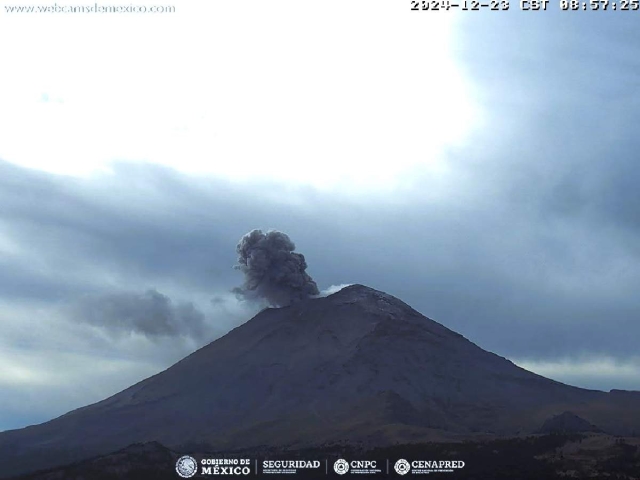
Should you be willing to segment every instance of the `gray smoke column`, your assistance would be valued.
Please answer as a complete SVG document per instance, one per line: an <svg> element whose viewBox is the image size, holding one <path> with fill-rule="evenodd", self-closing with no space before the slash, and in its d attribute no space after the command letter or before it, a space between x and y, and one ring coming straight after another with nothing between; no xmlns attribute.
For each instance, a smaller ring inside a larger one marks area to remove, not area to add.
<svg viewBox="0 0 640 480"><path fill-rule="evenodd" d="M272 230L265 233L261 230L253 230L242 237L237 245L238 263L235 268L241 270L245 275L245 280L243 286L233 291L249 299L265 298L272 306L284 306L294 302L306 299L319 294L318 286L306 272L307 264L303 255L295 252L295 245L286 234L278 231Z"/></svg>

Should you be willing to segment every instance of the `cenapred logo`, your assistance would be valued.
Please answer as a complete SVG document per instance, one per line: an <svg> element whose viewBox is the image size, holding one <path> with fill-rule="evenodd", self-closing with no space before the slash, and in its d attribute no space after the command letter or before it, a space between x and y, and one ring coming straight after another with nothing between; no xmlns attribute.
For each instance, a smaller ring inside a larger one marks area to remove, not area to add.
<svg viewBox="0 0 640 480"><path fill-rule="evenodd" d="M346 474L349 470L349 463L344 459L338 459L334 464L334 470L337 474L341 475Z"/></svg>
<svg viewBox="0 0 640 480"><path fill-rule="evenodd" d="M452 473L456 470L465 468L465 462L461 460L413 460L410 462L404 459L400 459L395 463L394 468L399 475L405 475L408 473L415 475L435 473Z"/></svg>
<svg viewBox="0 0 640 480"><path fill-rule="evenodd" d="M395 471L400 475L404 475L408 473L410 470L410 465L408 461L404 459L400 459L395 463L394 467Z"/></svg>
<svg viewBox="0 0 640 480"><path fill-rule="evenodd" d="M176 471L179 476L183 478L190 478L194 476L197 472L198 466L197 461L192 457L188 455L184 455L177 460L176 465Z"/></svg>

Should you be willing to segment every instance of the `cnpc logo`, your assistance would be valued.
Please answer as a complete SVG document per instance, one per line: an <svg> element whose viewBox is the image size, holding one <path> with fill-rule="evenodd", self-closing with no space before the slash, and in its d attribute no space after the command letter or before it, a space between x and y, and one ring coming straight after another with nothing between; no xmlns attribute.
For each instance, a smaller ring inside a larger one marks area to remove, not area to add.
<svg viewBox="0 0 640 480"><path fill-rule="evenodd" d="M376 469L376 461L366 460L355 460L348 462L344 459L338 459L334 464L334 470L337 474L342 475L348 473L350 469L354 471L354 473L362 473L361 470L367 470Z"/></svg>

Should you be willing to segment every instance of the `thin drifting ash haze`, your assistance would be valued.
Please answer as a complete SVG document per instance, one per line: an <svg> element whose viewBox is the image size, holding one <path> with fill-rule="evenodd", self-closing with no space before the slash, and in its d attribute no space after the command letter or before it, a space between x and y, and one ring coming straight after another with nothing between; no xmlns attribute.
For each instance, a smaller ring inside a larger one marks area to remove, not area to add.
<svg viewBox="0 0 640 480"><path fill-rule="evenodd" d="M306 272L307 266L304 255L294 252L296 246L286 234L278 231L272 230L265 233L261 230L254 230L242 236L236 248L238 255L238 264L234 267L245 274L244 286L233 289L235 293L252 300L264 299L272 306L285 306L295 302L310 298L319 294L318 288L315 282Z"/></svg>

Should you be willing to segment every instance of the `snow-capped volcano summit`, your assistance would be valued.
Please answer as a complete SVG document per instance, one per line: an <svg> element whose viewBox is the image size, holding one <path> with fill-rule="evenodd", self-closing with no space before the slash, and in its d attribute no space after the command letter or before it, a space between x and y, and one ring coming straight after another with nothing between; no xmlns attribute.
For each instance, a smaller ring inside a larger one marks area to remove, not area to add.
<svg viewBox="0 0 640 480"><path fill-rule="evenodd" d="M481 349L466 338L429 319L391 295L360 285L349 286L327 297L302 301L283 308L270 308L167 369L103 401L69 413L44 424L0 434L0 471L7 475L60 464L112 451L136 442L158 441L168 446L205 445L212 450L247 449L264 445L300 446L342 441L364 441L371 445L432 438L444 435L513 434L537 431L546 419L568 410L606 431L625 433L640 429L639 394L626 395L579 389L533 374L494 354Z"/></svg>

